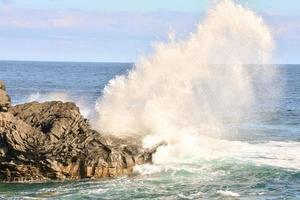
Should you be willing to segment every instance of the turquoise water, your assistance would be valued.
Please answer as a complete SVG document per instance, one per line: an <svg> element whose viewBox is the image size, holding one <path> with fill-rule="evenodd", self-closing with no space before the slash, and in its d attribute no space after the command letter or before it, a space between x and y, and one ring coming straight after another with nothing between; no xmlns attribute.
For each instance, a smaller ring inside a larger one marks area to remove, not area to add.
<svg viewBox="0 0 300 200"><path fill-rule="evenodd" d="M15 197L31 198L72 199L130 199L134 198L147 199L195 199L204 198L209 199L213 198L220 199L224 198L220 191L233 191L239 194L239 197L228 197L228 199L295 199L300 198L300 191L299 187L300 181L300 172L295 172L267 166L262 166L258 167L250 164L231 162L225 162L213 161L215 162L182 165L180 170L168 169L161 172L149 175L139 175L111 180L95 181L78 181L62 183L28 184L30 185L18 184L9 184L1 186L1 195L6 198L16 199Z"/></svg>
<svg viewBox="0 0 300 200"><path fill-rule="evenodd" d="M220 139L215 139L204 141L199 149L199 156L161 162L160 160L155 160L155 164L137 167L134 174L129 177L123 177L116 179L72 181L68 182L54 182L35 184L0 184L0 199L131 199L135 198L144 199L300 199L300 70L300 65L283 65L277 67L280 73L278 80L282 86L282 94L276 100L277 104L275 109L269 110L266 102L259 105L255 111L260 113L265 118L251 119L238 127L234 127L233 135L227 135ZM31 100L41 101L58 99L76 101L86 116L92 116L95 102L101 95L101 91L110 79L117 75L126 73L134 65L130 63L61 63L39 62L8 62L0 61L0 78L6 82L8 90L15 104Z"/></svg>

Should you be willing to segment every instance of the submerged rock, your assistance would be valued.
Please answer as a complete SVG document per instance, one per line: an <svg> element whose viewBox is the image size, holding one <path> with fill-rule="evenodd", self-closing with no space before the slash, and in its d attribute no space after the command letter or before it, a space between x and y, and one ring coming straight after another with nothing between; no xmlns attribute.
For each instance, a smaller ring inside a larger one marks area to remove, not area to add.
<svg viewBox="0 0 300 200"><path fill-rule="evenodd" d="M113 177L132 174L133 166L152 162L152 156L156 148L152 149L143 149L138 141L132 141L135 139L122 139L104 135L92 129L88 121L80 113L79 108L72 102L65 103L58 101L48 102L42 103L34 102L13 106L10 105L10 99L8 96L6 105L1 101L0 107L6 112L0 112L0 181L5 182L14 182L54 180ZM1 91L6 91L3 82L0 82ZM6 98L0 96L1 100Z"/></svg>

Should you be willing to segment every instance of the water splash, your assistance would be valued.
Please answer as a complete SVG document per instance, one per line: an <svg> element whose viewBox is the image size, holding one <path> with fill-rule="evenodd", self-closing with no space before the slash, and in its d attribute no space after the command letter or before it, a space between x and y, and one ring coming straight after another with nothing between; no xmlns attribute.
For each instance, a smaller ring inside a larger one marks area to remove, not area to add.
<svg viewBox="0 0 300 200"><path fill-rule="evenodd" d="M173 40L166 44L160 43L156 44L154 54L146 58L142 58L135 68L126 75L117 77L109 82L103 92L103 96L98 100L96 107L99 117L96 124L102 132L120 135L135 135L144 136L145 146L151 146L163 140L167 142L176 156L186 156L192 153L199 154L199 141L209 136L215 136L226 133L228 124L237 124L248 116L249 111L253 109L259 100L264 99L263 95L258 95L253 82L262 81L266 84L260 85L260 89L266 93L272 91L272 79L275 72L272 65L247 65L251 64L270 64L274 44L269 30L261 18L248 9L229 0L224 0L209 10L206 17L198 27L197 31L184 40L180 41ZM170 156L169 152L165 155Z"/></svg>
<svg viewBox="0 0 300 200"><path fill-rule="evenodd" d="M56 101L69 102L75 102L76 104L80 109L81 114L85 117L88 118L92 116L93 115L92 108L89 107L88 104L84 98L76 97L76 98L65 92L52 92L42 93L36 92L38 93L33 93L31 94L22 102L21 103L37 101L38 102Z"/></svg>

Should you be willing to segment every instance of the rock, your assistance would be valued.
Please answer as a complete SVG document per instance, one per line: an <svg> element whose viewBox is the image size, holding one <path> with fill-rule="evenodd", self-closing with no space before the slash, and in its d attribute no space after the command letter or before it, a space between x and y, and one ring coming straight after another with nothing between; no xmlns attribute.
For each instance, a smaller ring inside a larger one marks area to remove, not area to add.
<svg viewBox="0 0 300 200"><path fill-rule="evenodd" d="M106 177L114 177L132 174L133 168L136 165L152 162L152 155L157 147L153 149L143 149L140 140L132 138L123 139L110 136L104 135L92 129L87 119L82 116L78 107L73 103L69 102L65 103L57 101L43 103L33 102L10 107L10 103L7 108L7 112L0 112L0 181L5 182L15 182L34 181L57 180L71 179L90 178L96 179ZM5 86L0 82L1 91L5 91Z"/></svg>
<svg viewBox="0 0 300 200"><path fill-rule="evenodd" d="M11 105L11 100L9 96L6 91L6 88L3 81L0 80L0 112L7 112Z"/></svg>
<svg viewBox="0 0 300 200"><path fill-rule="evenodd" d="M6 88L4 83L1 79L0 82L0 90L2 90L6 91Z"/></svg>
<svg viewBox="0 0 300 200"><path fill-rule="evenodd" d="M21 120L17 119L11 114L2 112L0 115L0 180L5 181L14 181L18 180L20 181L25 180L36 179L36 177L43 178L37 172L38 168L30 164L36 161L38 154L38 144L45 140L39 131L33 128Z"/></svg>
<svg viewBox="0 0 300 200"><path fill-rule="evenodd" d="M52 137L57 140L67 135L70 136L70 134L74 136L81 134L85 132L90 128L87 120L83 118L79 111L79 108L73 103L66 103L58 102L52 101L54 102L48 102L42 103L34 102L15 106L9 110L15 116L19 118L27 123L33 127L38 129L44 133Z"/></svg>

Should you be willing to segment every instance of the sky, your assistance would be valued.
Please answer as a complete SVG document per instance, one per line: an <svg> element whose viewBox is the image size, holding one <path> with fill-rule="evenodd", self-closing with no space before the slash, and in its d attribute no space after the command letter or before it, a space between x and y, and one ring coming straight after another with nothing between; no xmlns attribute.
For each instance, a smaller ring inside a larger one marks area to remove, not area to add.
<svg viewBox="0 0 300 200"><path fill-rule="evenodd" d="M146 55L151 52L153 43L160 41L166 41L170 32L175 32L178 38L183 37L194 31L207 9L218 0L94 0L0 0L0 60L30 60L53 61L128 62L136 62L140 55ZM267 24L271 27L276 43L275 63L300 63L300 0L235 0L252 9L264 18Z"/></svg>

